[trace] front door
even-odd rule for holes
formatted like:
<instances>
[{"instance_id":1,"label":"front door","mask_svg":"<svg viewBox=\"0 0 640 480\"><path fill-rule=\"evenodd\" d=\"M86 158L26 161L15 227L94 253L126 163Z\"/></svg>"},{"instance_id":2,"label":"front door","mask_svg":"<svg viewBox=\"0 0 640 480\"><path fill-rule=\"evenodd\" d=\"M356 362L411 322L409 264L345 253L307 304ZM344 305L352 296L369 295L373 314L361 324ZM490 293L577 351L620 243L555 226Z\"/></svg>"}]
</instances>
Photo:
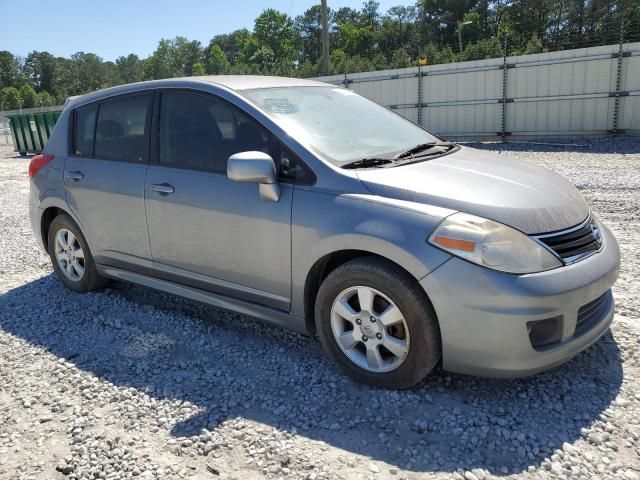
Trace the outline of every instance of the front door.
<instances>
[{"instance_id":1,"label":"front door","mask_svg":"<svg viewBox=\"0 0 640 480\"><path fill-rule=\"evenodd\" d=\"M290 234L292 184L283 184L282 194L278 202L261 201L257 184L233 182L226 177L226 163L230 154L251 150L269 152L271 144L270 136L252 119L227 103L210 95L184 91L161 93L158 141L158 162L149 166L145 186L147 221L156 275L181 283L285 310L289 309L291 273Z\"/></svg>"}]
</instances>

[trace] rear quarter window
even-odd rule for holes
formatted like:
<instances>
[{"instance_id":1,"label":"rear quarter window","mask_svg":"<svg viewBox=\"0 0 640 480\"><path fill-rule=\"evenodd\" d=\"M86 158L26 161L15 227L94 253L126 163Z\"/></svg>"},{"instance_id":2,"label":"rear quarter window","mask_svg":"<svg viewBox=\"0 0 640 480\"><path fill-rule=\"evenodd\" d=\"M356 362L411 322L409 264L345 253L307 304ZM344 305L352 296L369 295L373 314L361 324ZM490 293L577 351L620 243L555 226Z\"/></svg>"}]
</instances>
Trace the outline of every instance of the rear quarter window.
<instances>
[{"instance_id":1,"label":"rear quarter window","mask_svg":"<svg viewBox=\"0 0 640 480\"><path fill-rule=\"evenodd\" d=\"M96 117L98 108L95 104L75 109L74 122L74 131L73 146L72 150L74 155L83 156L93 156L94 138Z\"/></svg>"}]
</instances>

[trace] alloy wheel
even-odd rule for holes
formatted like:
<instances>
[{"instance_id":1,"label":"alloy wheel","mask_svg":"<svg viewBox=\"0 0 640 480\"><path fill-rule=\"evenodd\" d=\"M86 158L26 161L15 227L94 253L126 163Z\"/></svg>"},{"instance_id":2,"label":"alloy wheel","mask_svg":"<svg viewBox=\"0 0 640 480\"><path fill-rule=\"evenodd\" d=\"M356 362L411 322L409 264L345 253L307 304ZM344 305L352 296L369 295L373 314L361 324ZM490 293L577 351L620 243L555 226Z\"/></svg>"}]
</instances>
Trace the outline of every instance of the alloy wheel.
<instances>
[{"instance_id":1,"label":"alloy wheel","mask_svg":"<svg viewBox=\"0 0 640 480\"><path fill-rule=\"evenodd\" d=\"M74 282L79 282L83 277L85 270L85 260L83 250L76 236L69 230L65 228L61 228L56 232L54 250L55 258L63 274L70 280Z\"/></svg>"},{"instance_id":2,"label":"alloy wheel","mask_svg":"<svg viewBox=\"0 0 640 480\"><path fill-rule=\"evenodd\" d=\"M394 370L402 364L409 352L410 338L408 326L401 311L390 298L379 291L367 286L354 286L345 290L338 295L331 308L331 328L337 344L344 354L356 365L370 372L382 373Z\"/></svg>"}]
</instances>

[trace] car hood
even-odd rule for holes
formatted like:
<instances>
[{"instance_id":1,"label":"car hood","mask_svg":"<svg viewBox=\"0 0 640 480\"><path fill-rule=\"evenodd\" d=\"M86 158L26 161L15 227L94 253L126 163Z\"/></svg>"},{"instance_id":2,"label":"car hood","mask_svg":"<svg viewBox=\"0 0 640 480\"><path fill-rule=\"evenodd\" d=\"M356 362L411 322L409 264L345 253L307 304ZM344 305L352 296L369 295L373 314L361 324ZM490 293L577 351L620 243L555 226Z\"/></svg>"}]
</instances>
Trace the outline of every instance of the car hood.
<instances>
[{"instance_id":1,"label":"car hood","mask_svg":"<svg viewBox=\"0 0 640 480\"><path fill-rule=\"evenodd\" d=\"M433 159L397 167L357 170L358 178L376 195L452 209L494 220L513 227L527 234L545 233L572 227L583 221L589 215L589 207L581 194L569 181L547 169L502 155L461 146L459 151Z\"/></svg>"}]
</instances>

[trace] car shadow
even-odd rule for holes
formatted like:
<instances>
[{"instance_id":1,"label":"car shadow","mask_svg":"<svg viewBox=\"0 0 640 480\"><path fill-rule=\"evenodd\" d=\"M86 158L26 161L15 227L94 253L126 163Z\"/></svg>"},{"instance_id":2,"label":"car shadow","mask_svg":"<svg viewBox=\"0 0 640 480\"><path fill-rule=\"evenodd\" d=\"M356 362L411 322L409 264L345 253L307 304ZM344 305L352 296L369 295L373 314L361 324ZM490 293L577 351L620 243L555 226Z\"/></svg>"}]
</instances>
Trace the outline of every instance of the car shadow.
<instances>
[{"instance_id":1,"label":"car shadow","mask_svg":"<svg viewBox=\"0 0 640 480\"><path fill-rule=\"evenodd\" d=\"M496 475L518 473L537 466L564 443L578 440L582 429L590 427L615 398L624 377L618 348L610 332L571 362L555 370L526 379L493 380L436 372L415 388L404 391L385 391L364 386L343 378L322 352L317 341L207 306L137 286L115 283L105 291L80 294L67 291L51 274L0 295L0 329L73 363L79 368L116 385L130 387L159 399L176 399L198 406L201 412L170 427L172 437L198 436L204 427L212 432L221 422L233 418L244 418L289 431L297 430L298 435L415 472L448 471L481 468Z\"/></svg>"}]
</instances>

